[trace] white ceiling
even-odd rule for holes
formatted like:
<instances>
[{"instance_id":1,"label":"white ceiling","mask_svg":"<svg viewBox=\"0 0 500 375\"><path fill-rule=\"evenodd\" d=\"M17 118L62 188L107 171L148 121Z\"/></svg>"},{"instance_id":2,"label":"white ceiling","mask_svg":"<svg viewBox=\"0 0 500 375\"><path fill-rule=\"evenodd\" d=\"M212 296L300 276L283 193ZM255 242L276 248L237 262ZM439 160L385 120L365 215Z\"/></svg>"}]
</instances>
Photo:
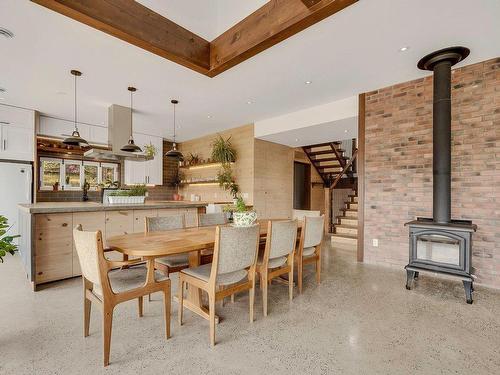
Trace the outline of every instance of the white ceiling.
<instances>
[{"instance_id":1,"label":"white ceiling","mask_svg":"<svg viewBox=\"0 0 500 375\"><path fill-rule=\"evenodd\" d=\"M265 4L268 0L160 0L137 0L138 2L209 41L211 41L228 29Z\"/></svg>"},{"instance_id":2,"label":"white ceiling","mask_svg":"<svg viewBox=\"0 0 500 375\"><path fill-rule=\"evenodd\" d=\"M0 5L0 26L10 29L16 36L12 39L0 38L0 86L8 89L0 102L39 110L50 116L71 119L73 111L73 82L68 70L77 68L83 71L79 93L79 117L81 121L98 125L107 123L107 107L112 104L129 105L127 87L132 84L138 88L134 101L136 110L134 120L136 130L169 138L171 134L171 97L181 100L178 107L179 139L184 140L343 98L426 75L416 68L416 63L425 53L451 45L463 45L471 48L471 54L465 63L470 64L500 55L500 1L436 0L361 0L352 6L246 61L214 78L209 78L51 11L26 0L1 0ZM190 0L188 6L169 0L173 10L178 9L175 21L192 29L198 19L207 36L215 30L212 15L202 22L203 16L190 17L188 13L206 2ZM250 10L235 7L243 12L234 12L236 20ZM411 46L404 54L398 51L401 46ZM303 84L307 80L313 81L310 85Z\"/></svg>"},{"instance_id":3,"label":"white ceiling","mask_svg":"<svg viewBox=\"0 0 500 375\"><path fill-rule=\"evenodd\" d=\"M257 138L272 142L294 147L299 147L329 142L340 141L347 139L357 138L358 128L358 116L347 118L316 125L286 131L257 137Z\"/></svg>"}]
</instances>

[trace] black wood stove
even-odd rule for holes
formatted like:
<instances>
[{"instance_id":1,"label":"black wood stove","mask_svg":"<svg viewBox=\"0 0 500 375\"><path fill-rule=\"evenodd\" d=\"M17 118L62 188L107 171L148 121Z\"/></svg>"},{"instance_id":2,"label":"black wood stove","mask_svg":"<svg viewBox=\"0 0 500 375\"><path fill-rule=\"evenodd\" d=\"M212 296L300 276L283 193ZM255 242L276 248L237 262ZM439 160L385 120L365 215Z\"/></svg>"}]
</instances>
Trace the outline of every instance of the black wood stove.
<instances>
[{"instance_id":1,"label":"black wood stove","mask_svg":"<svg viewBox=\"0 0 500 375\"><path fill-rule=\"evenodd\" d=\"M431 53L420 60L417 66L423 70L429 70L434 72L433 83L433 218L418 218L405 224L409 227L409 263L405 268L407 272L406 288L411 289L412 283L418 276L420 271L427 271L448 274L462 279L465 291L467 303L471 304L473 300L473 277L471 273L472 236L478 227L469 220L451 220L451 67L467 57L471 51L464 47L451 47Z\"/></svg>"}]
</instances>

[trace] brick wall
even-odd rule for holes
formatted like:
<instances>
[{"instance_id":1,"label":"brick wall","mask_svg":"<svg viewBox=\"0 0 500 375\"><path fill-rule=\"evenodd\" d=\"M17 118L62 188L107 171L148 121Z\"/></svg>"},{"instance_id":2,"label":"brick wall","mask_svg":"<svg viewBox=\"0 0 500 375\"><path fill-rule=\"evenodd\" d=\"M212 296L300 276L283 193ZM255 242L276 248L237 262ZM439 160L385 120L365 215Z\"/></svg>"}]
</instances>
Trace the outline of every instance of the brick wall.
<instances>
[{"instance_id":1,"label":"brick wall","mask_svg":"<svg viewBox=\"0 0 500 375\"><path fill-rule=\"evenodd\" d=\"M366 93L366 110L365 241L365 262L389 265L401 268L408 262L408 229L404 227L404 223L419 216L432 217L432 76ZM472 220L479 227L473 238L473 254L472 265L480 283L500 288L500 57L454 70L452 76L452 218ZM372 238L379 238L379 247L372 247Z\"/></svg>"}]
</instances>

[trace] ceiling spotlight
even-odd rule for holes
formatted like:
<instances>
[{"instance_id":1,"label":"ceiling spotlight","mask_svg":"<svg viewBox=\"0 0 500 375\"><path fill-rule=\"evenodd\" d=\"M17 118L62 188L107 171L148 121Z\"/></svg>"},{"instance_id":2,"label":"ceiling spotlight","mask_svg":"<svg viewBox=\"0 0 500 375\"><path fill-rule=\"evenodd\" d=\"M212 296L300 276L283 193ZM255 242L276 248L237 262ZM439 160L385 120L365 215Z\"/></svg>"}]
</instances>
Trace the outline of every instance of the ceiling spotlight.
<instances>
[{"instance_id":1,"label":"ceiling spotlight","mask_svg":"<svg viewBox=\"0 0 500 375\"><path fill-rule=\"evenodd\" d=\"M309 85L313 82L311 81L307 80L309 81L305 81L306 86L307 85Z\"/></svg>"},{"instance_id":2,"label":"ceiling spotlight","mask_svg":"<svg viewBox=\"0 0 500 375\"><path fill-rule=\"evenodd\" d=\"M349 131L347 129L343 131L346 133Z\"/></svg>"},{"instance_id":3,"label":"ceiling spotlight","mask_svg":"<svg viewBox=\"0 0 500 375\"><path fill-rule=\"evenodd\" d=\"M296 137L295 142L298 142L300 140L297 138Z\"/></svg>"},{"instance_id":4,"label":"ceiling spotlight","mask_svg":"<svg viewBox=\"0 0 500 375\"><path fill-rule=\"evenodd\" d=\"M253 104L254 103L250 100L248 100L247 103L249 105Z\"/></svg>"},{"instance_id":5,"label":"ceiling spotlight","mask_svg":"<svg viewBox=\"0 0 500 375\"><path fill-rule=\"evenodd\" d=\"M209 120L212 116L211 115L207 115L207 117Z\"/></svg>"},{"instance_id":6,"label":"ceiling spotlight","mask_svg":"<svg viewBox=\"0 0 500 375\"><path fill-rule=\"evenodd\" d=\"M408 46L404 46L399 49L400 52L404 52L408 50L410 48Z\"/></svg>"},{"instance_id":7,"label":"ceiling spotlight","mask_svg":"<svg viewBox=\"0 0 500 375\"><path fill-rule=\"evenodd\" d=\"M2 36L6 38L12 38L14 37L14 33L11 31L7 29L0 27L0 36Z\"/></svg>"}]
</instances>

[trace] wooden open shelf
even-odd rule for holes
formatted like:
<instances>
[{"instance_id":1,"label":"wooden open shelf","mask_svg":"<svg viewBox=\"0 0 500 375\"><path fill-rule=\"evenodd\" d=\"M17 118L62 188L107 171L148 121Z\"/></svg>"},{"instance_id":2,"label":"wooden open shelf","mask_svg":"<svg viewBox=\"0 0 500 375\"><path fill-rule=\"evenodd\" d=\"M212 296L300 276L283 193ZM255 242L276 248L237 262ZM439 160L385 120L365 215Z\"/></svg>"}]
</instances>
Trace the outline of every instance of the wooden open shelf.
<instances>
[{"instance_id":1,"label":"wooden open shelf","mask_svg":"<svg viewBox=\"0 0 500 375\"><path fill-rule=\"evenodd\" d=\"M204 169L213 168L222 167L222 163L211 162L209 163L200 163L195 165L181 166L178 168L192 170L200 169ZM232 163L230 164L235 164L233 163Z\"/></svg>"}]
</instances>

